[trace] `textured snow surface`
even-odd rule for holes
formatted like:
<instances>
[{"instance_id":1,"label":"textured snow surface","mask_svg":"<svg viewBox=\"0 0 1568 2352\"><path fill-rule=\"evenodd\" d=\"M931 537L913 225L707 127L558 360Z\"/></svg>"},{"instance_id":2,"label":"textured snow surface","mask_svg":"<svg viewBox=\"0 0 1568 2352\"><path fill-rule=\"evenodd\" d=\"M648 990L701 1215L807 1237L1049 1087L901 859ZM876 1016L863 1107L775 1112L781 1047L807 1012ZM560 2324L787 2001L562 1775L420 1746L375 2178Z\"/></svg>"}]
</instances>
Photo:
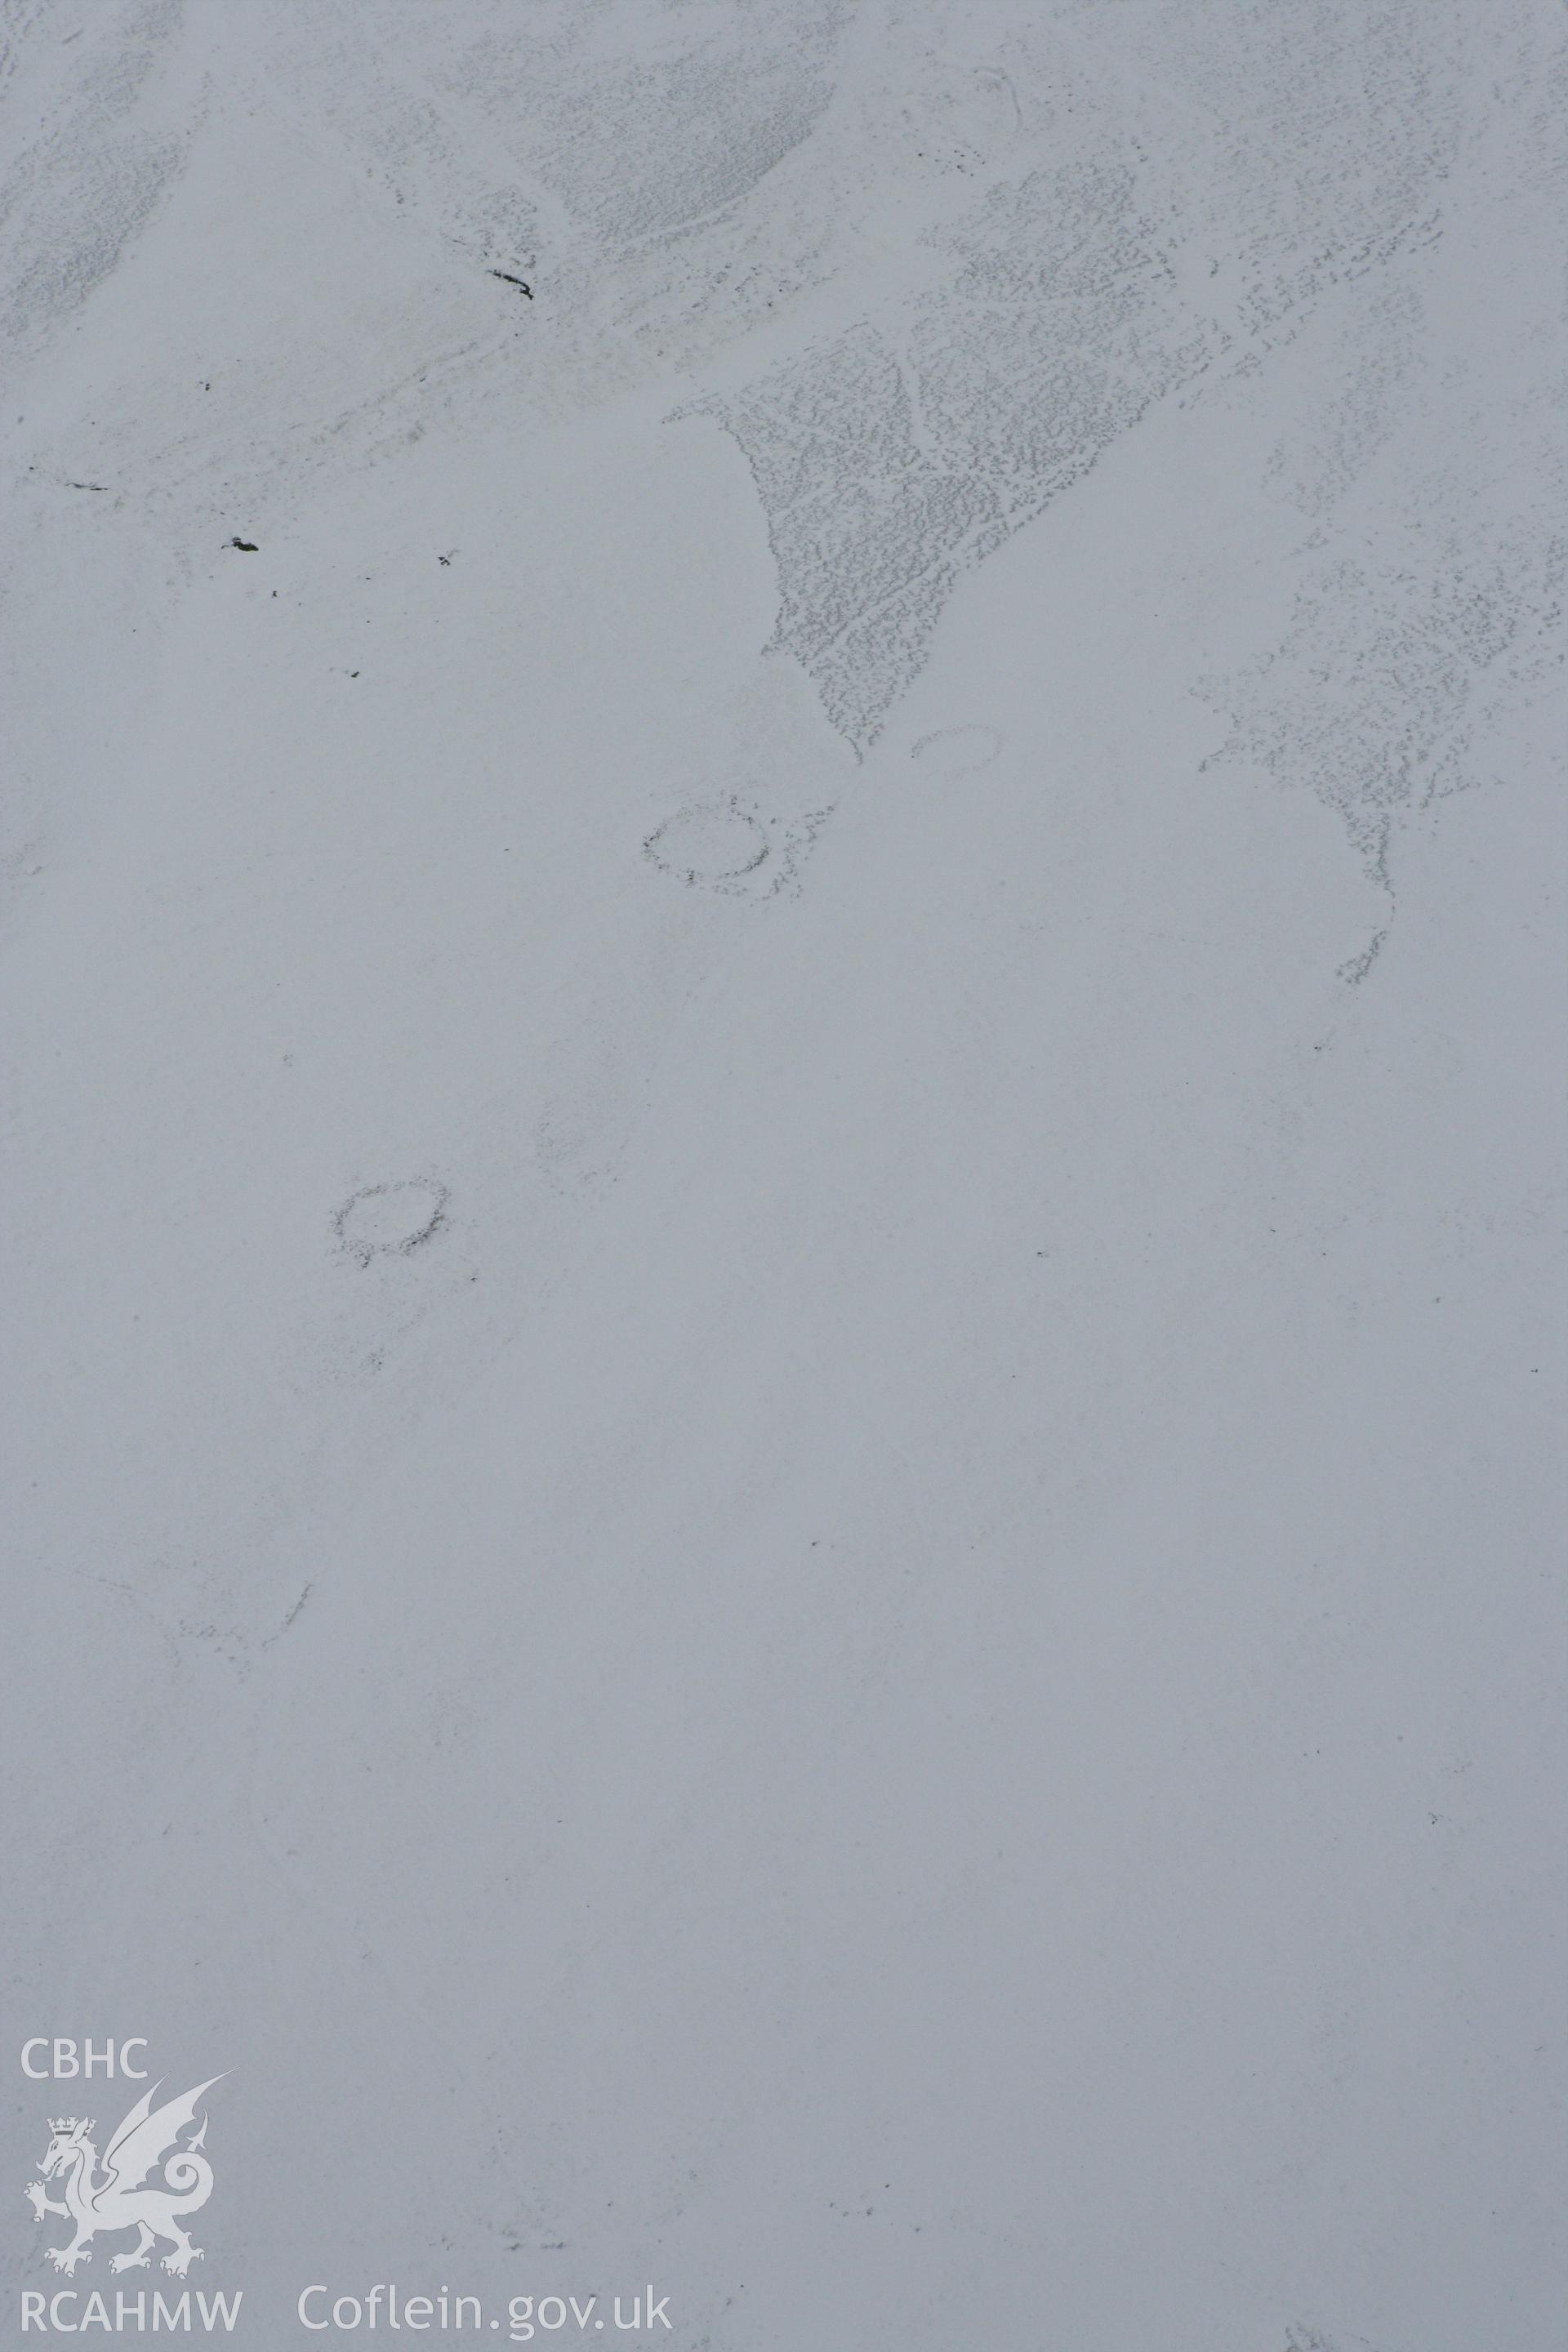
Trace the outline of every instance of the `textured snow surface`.
<instances>
[{"instance_id":1,"label":"textured snow surface","mask_svg":"<svg viewBox=\"0 0 1568 2352\"><path fill-rule=\"evenodd\" d=\"M249 2342L298 2343L298 2291L630 2295L652 2280L693 2352L1541 2352L1562 2340L1563 2137L1562 816L1568 552L1568 17L1554 0L4 0L0 73L4 1053L8 2032L141 2036L174 2088L214 2074L201 2285L243 2287ZM21 2195L58 2107L119 2119L118 2085L29 2083L10 2058L5 2297L58 2282Z\"/></svg>"}]
</instances>

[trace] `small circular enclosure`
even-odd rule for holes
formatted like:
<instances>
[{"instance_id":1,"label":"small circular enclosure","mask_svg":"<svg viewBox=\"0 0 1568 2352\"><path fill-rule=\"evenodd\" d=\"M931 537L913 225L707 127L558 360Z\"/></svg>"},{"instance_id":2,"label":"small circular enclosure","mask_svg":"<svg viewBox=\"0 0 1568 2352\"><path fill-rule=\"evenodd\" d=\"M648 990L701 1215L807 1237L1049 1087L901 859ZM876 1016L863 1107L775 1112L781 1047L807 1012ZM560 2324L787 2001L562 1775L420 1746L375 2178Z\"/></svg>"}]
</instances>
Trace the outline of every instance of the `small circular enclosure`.
<instances>
[{"instance_id":1,"label":"small circular enclosure","mask_svg":"<svg viewBox=\"0 0 1568 2352\"><path fill-rule=\"evenodd\" d=\"M368 1186L356 1192L333 1213L333 1228L342 1247L363 1265L379 1254L408 1255L433 1237L443 1222L448 1189L433 1179L416 1178Z\"/></svg>"},{"instance_id":2,"label":"small circular enclosure","mask_svg":"<svg viewBox=\"0 0 1568 2352\"><path fill-rule=\"evenodd\" d=\"M989 766L1000 754L1005 741L998 730L982 722L938 730L921 738L911 748L910 759L952 780Z\"/></svg>"},{"instance_id":3,"label":"small circular enclosure","mask_svg":"<svg viewBox=\"0 0 1568 2352\"><path fill-rule=\"evenodd\" d=\"M769 844L763 824L731 803L688 808L673 814L645 842L645 854L658 865L687 883L710 882L735 878L755 870L769 855Z\"/></svg>"}]
</instances>

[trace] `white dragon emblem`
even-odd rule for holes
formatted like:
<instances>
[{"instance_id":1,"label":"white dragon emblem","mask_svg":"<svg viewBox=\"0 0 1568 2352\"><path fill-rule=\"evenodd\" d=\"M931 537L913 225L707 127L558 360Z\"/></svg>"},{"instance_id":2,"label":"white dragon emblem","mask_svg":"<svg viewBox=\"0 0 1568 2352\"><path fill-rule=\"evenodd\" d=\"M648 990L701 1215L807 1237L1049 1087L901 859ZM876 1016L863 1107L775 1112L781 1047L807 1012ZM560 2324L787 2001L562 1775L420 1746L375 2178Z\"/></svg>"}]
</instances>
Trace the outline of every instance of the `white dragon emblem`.
<instances>
[{"instance_id":1,"label":"white dragon emblem","mask_svg":"<svg viewBox=\"0 0 1568 2352\"><path fill-rule=\"evenodd\" d=\"M179 2147L180 2135L194 2123L198 2104L220 2075L153 2109L158 2083L143 2094L115 2131L104 2152L101 2178L91 2118L51 2118L51 2138L40 2167L41 2176L24 2191L37 2220L55 2214L75 2222L75 2236L68 2245L47 2250L56 2269L69 2274L90 2257L89 2242L97 2234L138 2230L136 2247L110 2259L113 2273L145 2266L157 2242L169 2240L174 2250L163 2259L163 2269L181 2277L204 2250L192 2244L181 2220L204 2206L213 2189L213 2168L204 2153L207 2117L186 2146ZM58 2177L64 2189L63 2201L47 2196L45 2183ZM149 2185L152 2174L162 2170L162 2181Z\"/></svg>"}]
</instances>

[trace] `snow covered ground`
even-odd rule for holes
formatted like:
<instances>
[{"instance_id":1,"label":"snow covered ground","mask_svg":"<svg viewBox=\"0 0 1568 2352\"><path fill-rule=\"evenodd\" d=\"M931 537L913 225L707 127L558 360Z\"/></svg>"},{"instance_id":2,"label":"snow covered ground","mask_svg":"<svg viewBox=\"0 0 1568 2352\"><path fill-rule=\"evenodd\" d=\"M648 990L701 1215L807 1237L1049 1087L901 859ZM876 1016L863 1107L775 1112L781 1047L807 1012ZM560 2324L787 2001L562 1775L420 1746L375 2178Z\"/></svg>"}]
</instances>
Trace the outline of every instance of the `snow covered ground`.
<instances>
[{"instance_id":1,"label":"snow covered ground","mask_svg":"<svg viewBox=\"0 0 1568 2352\"><path fill-rule=\"evenodd\" d=\"M0 93L5 1103L7 2010L12 2039L139 2036L171 2088L213 2076L195 2287L244 2289L241 2338L307 2345L300 2290L514 2298L668 2296L645 2339L729 2352L1540 2352L1563 2341L1563 1618L1562 945L1568 19L1548 0L6 0ZM67 2281L23 2197L60 2108L117 2123L136 2085L46 2078L8 2065L7 2326L30 2289L111 2292L110 2240Z\"/></svg>"}]
</instances>

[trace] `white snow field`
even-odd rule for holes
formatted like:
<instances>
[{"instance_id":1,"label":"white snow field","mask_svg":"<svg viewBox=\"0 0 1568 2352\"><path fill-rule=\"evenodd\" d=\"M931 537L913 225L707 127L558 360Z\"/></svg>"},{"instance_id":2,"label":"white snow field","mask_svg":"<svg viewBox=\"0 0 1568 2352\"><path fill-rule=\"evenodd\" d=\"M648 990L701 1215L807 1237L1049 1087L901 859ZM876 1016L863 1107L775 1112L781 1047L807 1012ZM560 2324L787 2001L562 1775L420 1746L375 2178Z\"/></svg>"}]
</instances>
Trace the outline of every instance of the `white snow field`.
<instances>
[{"instance_id":1,"label":"white snow field","mask_svg":"<svg viewBox=\"0 0 1568 2352\"><path fill-rule=\"evenodd\" d=\"M1554 0L5 0L0 127L3 568L6 1774L5 2325L16 2336L137 2329L115 2293L243 2292L234 2337L268 2352L390 2326L384 2295L474 2297L444 2335L766 2352L1548 2352L1564 2339L1563 1663L1562 785L1568 516L1568 13ZM82 2040L145 2041L146 2087L204 2084L212 2187L184 2279L107 2232L65 2272L66 2225L29 2203L56 2111L92 2114L99 2156L142 2083L68 2072Z\"/></svg>"}]
</instances>

